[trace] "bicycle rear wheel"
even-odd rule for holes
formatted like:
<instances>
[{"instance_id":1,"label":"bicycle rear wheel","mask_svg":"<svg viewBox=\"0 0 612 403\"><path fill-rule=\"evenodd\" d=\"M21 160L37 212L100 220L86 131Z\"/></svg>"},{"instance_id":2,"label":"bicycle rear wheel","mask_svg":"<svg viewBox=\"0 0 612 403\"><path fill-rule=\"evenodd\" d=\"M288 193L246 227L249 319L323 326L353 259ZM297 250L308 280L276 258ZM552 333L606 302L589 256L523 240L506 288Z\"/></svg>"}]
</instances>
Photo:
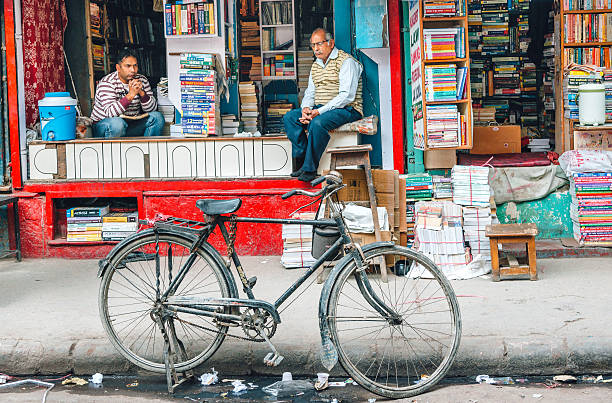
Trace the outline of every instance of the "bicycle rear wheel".
<instances>
[{"instance_id":1,"label":"bicycle rear wheel","mask_svg":"<svg viewBox=\"0 0 612 403\"><path fill-rule=\"evenodd\" d=\"M446 373L452 364L460 342L461 322L458 303L450 283L430 260L408 248L397 246L376 247L364 253L369 267L359 273L354 262L349 263L338 275L330 294L328 308L328 321L332 340L337 348L340 362L346 371L364 388L379 395L391 398L404 398L423 393L437 383ZM389 268L388 283L381 280L380 259L385 260ZM412 278L418 271L422 276ZM412 264L419 264L420 271Z\"/></svg>"},{"instance_id":2,"label":"bicycle rear wheel","mask_svg":"<svg viewBox=\"0 0 612 403\"><path fill-rule=\"evenodd\" d=\"M164 233L157 236L152 233L133 240L128 243L116 253L103 277L99 292L99 309L102 323L112 343L124 357L139 367L154 372L165 373L164 340L161 332L151 313L160 303L156 295L162 295L190 255L191 241L183 237ZM177 338L183 343L187 358L175 364L176 371L186 371L204 362L219 348L227 332L227 326L220 326L209 317L184 313L172 313L170 320L173 322ZM173 295L179 296L230 297L229 287L218 262L205 250L201 248L195 252L195 260ZM156 273L159 265L159 277Z\"/></svg>"}]
</instances>

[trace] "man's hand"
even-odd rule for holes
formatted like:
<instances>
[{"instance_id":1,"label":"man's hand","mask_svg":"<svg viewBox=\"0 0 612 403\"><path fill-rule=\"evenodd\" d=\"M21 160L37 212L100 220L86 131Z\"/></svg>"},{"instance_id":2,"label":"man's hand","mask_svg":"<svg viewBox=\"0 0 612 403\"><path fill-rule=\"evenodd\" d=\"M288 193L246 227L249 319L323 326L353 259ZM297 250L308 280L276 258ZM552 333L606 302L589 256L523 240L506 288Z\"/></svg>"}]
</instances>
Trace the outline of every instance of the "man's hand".
<instances>
[{"instance_id":1,"label":"man's hand","mask_svg":"<svg viewBox=\"0 0 612 403\"><path fill-rule=\"evenodd\" d=\"M311 120L320 115L319 111L317 110L319 109L314 109L312 110L311 111L310 116L310 120Z\"/></svg>"},{"instance_id":2,"label":"man's hand","mask_svg":"<svg viewBox=\"0 0 612 403\"><path fill-rule=\"evenodd\" d=\"M320 115L319 111L316 109L307 108L303 108L302 111L302 117L298 120L303 124L309 124L311 120L315 117Z\"/></svg>"},{"instance_id":3,"label":"man's hand","mask_svg":"<svg viewBox=\"0 0 612 403\"><path fill-rule=\"evenodd\" d=\"M136 95L144 96L143 86L142 82L138 79L132 79L129 83L129 91L127 95L126 96L130 101L134 99Z\"/></svg>"}]
</instances>

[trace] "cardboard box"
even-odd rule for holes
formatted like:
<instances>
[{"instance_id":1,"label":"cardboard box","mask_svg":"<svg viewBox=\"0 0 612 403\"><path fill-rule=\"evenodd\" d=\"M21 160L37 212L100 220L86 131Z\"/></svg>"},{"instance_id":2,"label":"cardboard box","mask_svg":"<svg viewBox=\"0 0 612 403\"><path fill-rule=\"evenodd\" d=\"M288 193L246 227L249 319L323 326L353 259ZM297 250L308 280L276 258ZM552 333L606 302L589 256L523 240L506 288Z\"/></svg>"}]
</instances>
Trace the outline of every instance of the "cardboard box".
<instances>
[{"instance_id":1,"label":"cardboard box","mask_svg":"<svg viewBox=\"0 0 612 403\"><path fill-rule=\"evenodd\" d=\"M521 128L517 125L504 125L502 126L474 126L473 131L473 147L470 151L471 154L489 154L512 153L521 153Z\"/></svg>"},{"instance_id":2,"label":"cardboard box","mask_svg":"<svg viewBox=\"0 0 612 403\"><path fill-rule=\"evenodd\" d=\"M352 239L353 237L354 242L358 243L361 245L365 245L371 243L376 242L375 233L351 233ZM381 235L382 241L391 241L392 237L391 236L391 231L381 231Z\"/></svg>"},{"instance_id":3,"label":"cardboard box","mask_svg":"<svg viewBox=\"0 0 612 403\"><path fill-rule=\"evenodd\" d=\"M369 197L364 169L337 169L343 176L343 181L347 186L338 192L339 199L345 201L368 201ZM375 193L389 193L393 194L395 191L395 171L391 170L382 170L374 169L372 172L373 182L375 189Z\"/></svg>"},{"instance_id":4,"label":"cardboard box","mask_svg":"<svg viewBox=\"0 0 612 403\"><path fill-rule=\"evenodd\" d=\"M424 164L426 169L449 169L457 164L457 159L456 150L452 149L453 150L436 150L424 151Z\"/></svg>"}]
</instances>

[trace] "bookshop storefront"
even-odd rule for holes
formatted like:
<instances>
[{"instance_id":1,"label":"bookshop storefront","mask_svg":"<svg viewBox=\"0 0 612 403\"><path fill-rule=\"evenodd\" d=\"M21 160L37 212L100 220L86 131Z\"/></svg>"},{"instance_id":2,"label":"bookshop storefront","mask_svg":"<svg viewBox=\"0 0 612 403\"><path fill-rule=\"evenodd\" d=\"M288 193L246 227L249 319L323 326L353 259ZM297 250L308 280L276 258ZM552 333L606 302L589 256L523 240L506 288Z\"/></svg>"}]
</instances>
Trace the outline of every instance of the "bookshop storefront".
<instances>
[{"instance_id":1,"label":"bookshop storefront","mask_svg":"<svg viewBox=\"0 0 612 403\"><path fill-rule=\"evenodd\" d=\"M284 134L280 118L286 111L298 105L306 87L313 54L308 48L310 34L315 27L323 27L335 34L337 47L354 54L364 67L364 115L378 115L377 136L350 135L344 144L373 143L372 164L403 171L403 128L401 56L398 4L377 0L363 8L350 1L318 0L157 1L64 0L57 2L4 2L8 38L35 7L49 6L49 37L63 37L63 43L44 44L60 56L53 65L37 62L23 80L22 52L28 58L27 37L37 33L24 31L24 42L15 42L16 68L9 80L15 82L17 91L12 100L11 151L13 188L20 193L22 248L25 257L102 257L117 241L117 237L103 237L103 226L85 237L74 235L75 222L66 218L75 207L90 207L129 217L152 218L157 212L194 219L202 219L194 201L201 198L243 198L241 215L285 217L306 199L297 197L284 202L279 197L288 190L308 186L288 176L291 171L291 145ZM84 125L80 138L64 140L26 138L26 128L34 128L39 121L37 102L48 92L68 91L76 101L81 116L91 116L95 91L101 78L115 70L115 56L126 46L136 51L140 73L148 78L165 122L162 137L95 139L80 118L76 125ZM186 100L179 73L187 54L212 55L215 91L206 99L197 100L209 104L207 121L199 126L188 120L181 121L181 109ZM282 249L279 225L253 228L243 223L235 243L241 254L278 254ZM48 76L56 69L65 80L48 81ZM354 24L364 18L385 23L367 24ZM115 229L130 225L108 224ZM63 47L66 62L62 70ZM117 230L108 234L120 236Z\"/></svg>"}]
</instances>

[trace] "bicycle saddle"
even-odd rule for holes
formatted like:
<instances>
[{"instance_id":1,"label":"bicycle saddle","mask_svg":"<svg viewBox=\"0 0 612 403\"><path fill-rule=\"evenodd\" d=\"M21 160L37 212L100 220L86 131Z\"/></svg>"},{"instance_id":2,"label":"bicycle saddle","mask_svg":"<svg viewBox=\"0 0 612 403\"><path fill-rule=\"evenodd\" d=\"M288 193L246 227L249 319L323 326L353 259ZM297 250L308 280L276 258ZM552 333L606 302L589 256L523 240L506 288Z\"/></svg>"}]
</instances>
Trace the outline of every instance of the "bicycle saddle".
<instances>
[{"instance_id":1,"label":"bicycle saddle","mask_svg":"<svg viewBox=\"0 0 612 403\"><path fill-rule=\"evenodd\" d=\"M204 214L209 215L216 215L227 214L232 213L236 211L240 208L242 201L239 197L238 199L219 200L207 199L203 199L197 200L196 205Z\"/></svg>"}]
</instances>

